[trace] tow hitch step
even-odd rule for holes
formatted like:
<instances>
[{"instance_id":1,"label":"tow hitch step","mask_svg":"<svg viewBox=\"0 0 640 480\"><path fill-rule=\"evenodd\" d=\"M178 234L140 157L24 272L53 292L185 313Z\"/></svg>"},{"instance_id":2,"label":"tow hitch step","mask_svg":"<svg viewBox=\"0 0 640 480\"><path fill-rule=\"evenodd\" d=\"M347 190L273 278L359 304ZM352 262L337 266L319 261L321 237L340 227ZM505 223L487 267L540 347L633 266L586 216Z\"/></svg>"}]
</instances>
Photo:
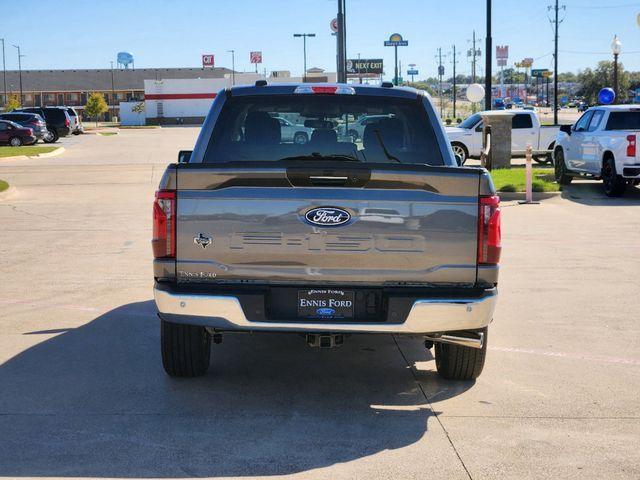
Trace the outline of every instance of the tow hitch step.
<instances>
[{"instance_id":1,"label":"tow hitch step","mask_svg":"<svg viewBox=\"0 0 640 480\"><path fill-rule=\"evenodd\" d=\"M344 341L344 334L316 334L310 333L306 335L306 342L308 346L316 348L326 349L339 347L343 345Z\"/></svg>"}]
</instances>

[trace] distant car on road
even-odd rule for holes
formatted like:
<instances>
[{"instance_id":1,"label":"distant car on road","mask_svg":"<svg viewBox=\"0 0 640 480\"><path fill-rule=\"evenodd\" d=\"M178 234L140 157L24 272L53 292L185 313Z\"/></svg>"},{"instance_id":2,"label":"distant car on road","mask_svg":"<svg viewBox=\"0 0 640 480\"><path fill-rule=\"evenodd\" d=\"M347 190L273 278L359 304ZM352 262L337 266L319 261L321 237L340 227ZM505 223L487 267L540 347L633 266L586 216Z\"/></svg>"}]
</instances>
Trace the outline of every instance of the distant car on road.
<instances>
[{"instance_id":1,"label":"distant car on road","mask_svg":"<svg viewBox=\"0 0 640 480\"><path fill-rule=\"evenodd\" d=\"M637 146L637 140L640 133L640 105L595 106L587 110L574 125L563 125L558 133L554 153L556 179L559 184L568 185L574 177L602 178L605 195L612 197L621 196L630 184L640 184L640 157Z\"/></svg>"},{"instance_id":2,"label":"distant car on road","mask_svg":"<svg viewBox=\"0 0 640 480\"><path fill-rule=\"evenodd\" d=\"M26 128L31 128L36 136L36 140L43 140L47 132L46 123L40 115L32 113L14 112L0 114L0 120L5 120L14 122Z\"/></svg>"},{"instance_id":3,"label":"distant car on road","mask_svg":"<svg viewBox=\"0 0 640 480\"><path fill-rule=\"evenodd\" d=\"M68 136L71 132L71 119L67 111L56 107L28 107L15 110L17 112L22 112L35 113L41 116L46 121L47 127L47 133L43 139L45 143L52 143L57 141L61 137Z\"/></svg>"},{"instance_id":4,"label":"distant car on road","mask_svg":"<svg viewBox=\"0 0 640 480\"><path fill-rule=\"evenodd\" d=\"M280 124L281 140L285 142L292 142L299 145L306 144L310 139L313 129L300 125L294 123L282 117L275 117Z\"/></svg>"},{"instance_id":5,"label":"distant car on road","mask_svg":"<svg viewBox=\"0 0 640 480\"><path fill-rule=\"evenodd\" d=\"M534 160L539 163L550 163L556 136L559 128L552 126L542 126L536 112L524 110L515 110L512 120L512 152L515 156L524 154L529 143L532 147ZM468 157L479 158L482 147L482 139L483 121L480 112L469 117L457 127L444 127L455 155L461 157L463 164Z\"/></svg>"},{"instance_id":6,"label":"distant car on road","mask_svg":"<svg viewBox=\"0 0 640 480\"><path fill-rule=\"evenodd\" d=\"M353 142L363 138L364 132L367 125L376 123L383 119L391 118L391 115L364 115L357 118L354 122L341 124L338 128L338 134L343 137L350 137Z\"/></svg>"},{"instance_id":7,"label":"distant car on road","mask_svg":"<svg viewBox=\"0 0 640 480\"><path fill-rule=\"evenodd\" d=\"M36 142L36 136L31 128L24 127L14 122L4 120L0 120L0 144L7 144L16 147L23 145L29 145Z\"/></svg>"}]
</instances>

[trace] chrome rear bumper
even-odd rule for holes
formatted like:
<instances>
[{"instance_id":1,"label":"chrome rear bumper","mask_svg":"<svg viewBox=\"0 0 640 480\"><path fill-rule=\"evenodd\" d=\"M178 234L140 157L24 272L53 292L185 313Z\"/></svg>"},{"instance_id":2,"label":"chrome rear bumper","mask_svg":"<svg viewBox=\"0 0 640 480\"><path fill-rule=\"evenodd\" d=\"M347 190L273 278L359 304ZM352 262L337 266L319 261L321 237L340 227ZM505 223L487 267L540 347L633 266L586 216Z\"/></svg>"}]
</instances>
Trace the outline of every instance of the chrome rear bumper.
<instances>
[{"instance_id":1,"label":"chrome rear bumper","mask_svg":"<svg viewBox=\"0 0 640 480\"><path fill-rule=\"evenodd\" d=\"M497 289L487 290L484 296L478 298L432 299L423 299L415 301L405 321L401 323L351 323L327 320L322 322L315 321L301 322L252 321L246 317L238 298L225 295L189 294L166 291L156 287L153 292L160 317L171 322L205 326L221 330L298 332L332 332L422 334L440 332L479 329L487 326L492 320L497 298Z\"/></svg>"}]
</instances>

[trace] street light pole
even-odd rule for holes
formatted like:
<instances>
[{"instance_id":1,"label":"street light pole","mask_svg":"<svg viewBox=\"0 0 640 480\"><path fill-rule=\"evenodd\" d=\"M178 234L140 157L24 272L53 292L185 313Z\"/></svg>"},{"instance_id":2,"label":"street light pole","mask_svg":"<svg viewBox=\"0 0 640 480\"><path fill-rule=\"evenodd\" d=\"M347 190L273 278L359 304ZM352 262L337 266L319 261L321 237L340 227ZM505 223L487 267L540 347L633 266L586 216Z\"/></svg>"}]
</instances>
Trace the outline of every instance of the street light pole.
<instances>
[{"instance_id":1,"label":"street light pole","mask_svg":"<svg viewBox=\"0 0 640 480\"><path fill-rule=\"evenodd\" d=\"M613 85L615 96L614 103L618 103L618 92L619 88L618 81L618 57L621 52L621 47L622 45L617 35L615 35L611 45L611 47L614 59L613 80Z\"/></svg>"},{"instance_id":2,"label":"street light pole","mask_svg":"<svg viewBox=\"0 0 640 480\"><path fill-rule=\"evenodd\" d=\"M22 80L21 69L21 59L23 56L20 51L20 46L14 45L13 46L17 49L18 53L19 71L19 79L20 99L20 104L22 104L23 92Z\"/></svg>"},{"instance_id":3,"label":"street light pole","mask_svg":"<svg viewBox=\"0 0 640 480\"><path fill-rule=\"evenodd\" d=\"M232 54L232 86L235 85L235 51L233 50L228 50L227 52Z\"/></svg>"},{"instance_id":4,"label":"street light pole","mask_svg":"<svg viewBox=\"0 0 640 480\"><path fill-rule=\"evenodd\" d=\"M2 42L2 48L3 70L3 79L4 87L3 91L4 95L4 104L6 104L8 98L7 95L7 91L6 72L5 51L5 41L3 37L2 39L0 39Z\"/></svg>"},{"instance_id":5,"label":"street light pole","mask_svg":"<svg viewBox=\"0 0 640 480\"><path fill-rule=\"evenodd\" d=\"M303 78L303 82L306 83L307 79L307 66L306 43L306 38L309 37L316 37L315 33L304 33L300 34L293 34L293 37L299 38L302 37L303 39L303 62L304 67ZM339 78L338 81L340 81Z\"/></svg>"},{"instance_id":6,"label":"street light pole","mask_svg":"<svg viewBox=\"0 0 640 480\"><path fill-rule=\"evenodd\" d=\"M113 122L114 112L115 99L114 86L114 78L113 61L110 62L111 66L111 92L112 96L111 99L112 103L111 108L111 119Z\"/></svg>"}]
</instances>

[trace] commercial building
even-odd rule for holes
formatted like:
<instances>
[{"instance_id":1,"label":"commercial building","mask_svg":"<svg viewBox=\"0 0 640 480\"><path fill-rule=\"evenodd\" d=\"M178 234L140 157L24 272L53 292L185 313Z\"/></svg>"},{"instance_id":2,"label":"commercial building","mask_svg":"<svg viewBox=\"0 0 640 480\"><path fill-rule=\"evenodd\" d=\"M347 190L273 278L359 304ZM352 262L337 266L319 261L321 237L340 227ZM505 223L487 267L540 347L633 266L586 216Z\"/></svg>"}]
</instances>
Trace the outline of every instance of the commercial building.
<instances>
[{"instance_id":1,"label":"commercial building","mask_svg":"<svg viewBox=\"0 0 640 480\"><path fill-rule=\"evenodd\" d=\"M6 72L7 92L0 92L0 105L4 105L8 95L20 93L22 82L22 105L26 107L64 105L73 106L82 111L89 95L95 91L103 94L110 108L103 120L108 120L112 114L118 116L120 102L144 100L145 80L172 79L219 79L232 72L228 68L158 68L156 69L81 69L61 70L27 70ZM0 74L0 90L5 85Z\"/></svg>"}]
</instances>

